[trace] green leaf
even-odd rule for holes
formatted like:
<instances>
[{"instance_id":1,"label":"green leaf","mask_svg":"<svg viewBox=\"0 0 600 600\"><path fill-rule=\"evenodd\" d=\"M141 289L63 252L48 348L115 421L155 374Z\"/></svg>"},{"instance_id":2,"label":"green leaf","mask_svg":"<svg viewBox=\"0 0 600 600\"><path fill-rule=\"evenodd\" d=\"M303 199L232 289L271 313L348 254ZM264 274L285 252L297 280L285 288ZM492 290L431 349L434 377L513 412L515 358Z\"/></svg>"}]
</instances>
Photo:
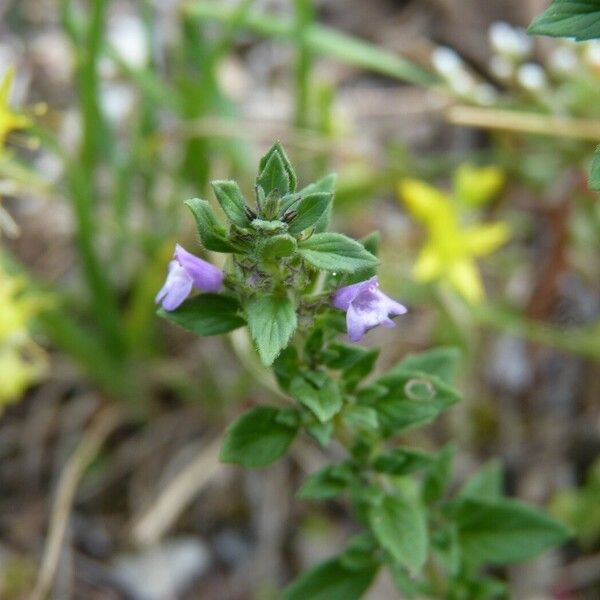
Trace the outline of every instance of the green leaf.
<instances>
[{"instance_id":1,"label":"green leaf","mask_svg":"<svg viewBox=\"0 0 600 600\"><path fill-rule=\"evenodd\" d=\"M370 432L378 430L379 427L379 423L376 411L369 407L361 405L348 405L344 411L343 414L344 421L353 429L359 432Z\"/></svg>"},{"instance_id":2,"label":"green leaf","mask_svg":"<svg viewBox=\"0 0 600 600\"><path fill-rule=\"evenodd\" d=\"M281 161L289 183L288 191L284 191L280 189L280 196L283 196L289 192L293 192L296 190L297 182L295 171L281 143L277 141L271 147L264 156L260 159L259 166L259 172L264 171L273 154L277 154ZM268 194L270 190L264 189L265 193Z\"/></svg>"},{"instance_id":3,"label":"green leaf","mask_svg":"<svg viewBox=\"0 0 600 600\"><path fill-rule=\"evenodd\" d=\"M297 493L298 498L303 499L329 499L340 495L349 485L354 476L351 463L347 462L342 464L328 466L310 475Z\"/></svg>"},{"instance_id":4,"label":"green leaf","mask_svg":"<svg viewBox=\"0 0 600 600\"><path fill-rule=\"evenodd\" d=\"M236 463L246 467L262 467L270 464L284 454L294 439L298 431L299 417L297 411L290 409L281 409L266 406L252 409L244 414L236 420L227 428L220 456L221 461L229 463Z\"/></svg>"},{"instance_id":5,"label":"green leaf","mask_svg":"<svg viewBox=\"0 0 600 600\"><path fill-rule=\"evenodd\" d=\"M598 146L594 155L592 162L590 175L589 180L589 186L591 190L596 191L600 191L600 146Z\"/></svg>"},{"instance_id":6,"label":"green leaf","mask_svg":"<svg viewBox=\"0 0 600 600\"><path fill-rule=\"evenodd\" d=\"M459 393L434 375L420 372L406 372L396 369L373 382L378 389L385 388L388 392L380 396L371 404L377 411L383 431L388 435L394 434L425 425L433 420L445 410L461 399Z\"/></svg>"},{"instance_id":7,"label":"green leaf","mask_svg":"<svg viewBox=\"0 0 600 600\"><path fill-rule=\"evenodd\" d=\"M492 460L466 482L463 486L459 494L460 497L467 497L485 500L495 500L501 498L503 494L503 475L501 465L497 460Z\"/></svg>"},{"instance_id":8,"label":"green leaf","mask_svg":"<svg viewBox=\"0 0 600 600\"><path fill-rule=\"evenodd\" d=\"M332 194L325 192L316 192L303 197L295 209L296 215L289 225L288 232L293 235L297 235L315 224L329 208L332 202Z\"/></svg>"},{"instance_id":9,"label":"green leaf","mask_svg":"<svg viewBox=\"0 0 600 600\"><path fill-rule=\"evenodd\" d=\"M455 453L455 449L452 444L448 444L438 453L428 471L424 482L422 494L423 500L428 503L436 501L442 497L451 482L453 470L452 469Z\"/></svg>"},{"instance_id":10,"label":"green leaf","mask_svg":"<svg viewBox=\"0 0 600 600\"><path fill-rule=\"evenodd\" d=\"M319 192L332 193L332 201L328 204L327 208L315 224L315 232L320 233L326 231L330 223L333 203L333 196L337 180L337 174L330 174L311 184L305 187L301 192L302 196Z\"/></svg>"},{"instance_id":11,"label":"green leaf","mask_svg":"<svg viewBox=\"0 0 600 600\"><path fill-rule=\"evenodd\" d=\"M318 422L313 424L305 426L306 432L318 442L322 447L326 447L329 443L331 439L333 433L334 427L333 421L329 421L324 423Z\"/></svg>"},{"instance_id":12,"label":"green leaf","mask_svg":"<svg viewBox=\"0 0 600 600\"><path fill-rule=\"evenodd\" d=\"M272 152L269 157L265 165L261 170L256 183L261 187L264 192L265 196L276 190L280 197L288 193L290 186L289 177L280 154L277 152Z\"/></svg>"},{"instance_id":13,"label":"green leaf","mask_svg":"<svg viewBox=\"0 0 600 600\"><path fill-rule=\"evenodd\" d=\"M337 174L332 173L325 176L317 181L310 184L301 190L300 194L303 196L315 193L322 192L334 194L337 178Z\"/></svg>"},{"instance_id":14,"label":"green leaf","mask_svg":"<svg viewBox=\"0 0 600 600\"><path fill-rule=\"evenodd\" d=\"M240 306L235 298L219 294L206 293L186 300L176 311L166 311L162 308L157 311L158 315L183 328L202 336L209 336L223 334L245 325L245 321L240 315Z\"/></svg>"},{"instance_id":15,"label":"green leaf","mask_svg":"<svg viewBox=\"0 0 600 600\"><path fill-rule=\"evenodd\" d=\"M393 368L391 372L410 371L419 371L433 375L450 384L454 381L460 357L460 352L458 348L452 347L439 347L428 351L407 355Z\"/></svg>"},{"instance_id":16,"label":"green leaf","mask_svg":"<svg viewBox=\"0 0 600 600\"><path fill-rule=\"evenodd\" d=\"M279 355L273 364L273 370L279 384L284 390L288 390L293 378L299 371L300 367L299 363L298 350L293 346L287 346Z\"/></svg>"},{"instance_id":17,"label":"green leaf","mask_svg":"<svg viewBox=\"0 0 600 600\"><path fill-rule=\"evenodd\" d=\"M215 195L222 209L231 222L240 227L248 227L250 222L246 213L247 206L243 196L236 182L229 180L218 180L210 182L215 194Z\"/></svg>"},{"instance_id":18,"label":"green leaf","mask_svg":"<svg viewBox=\"0 0 600 600\"><path fill-rule=\"evenodd\" d=\"M216 217L209 203L205 200L195 198L184 202L190 209L194 217L202 244L206 248L217 252L234 253L238 253L243 251L239 246L229 241L226 230Z\"/></svg>"},{"instance_id":19,"label":"green leaf","mask_svg":"<svg viewBox=\"0 0 600 600\"><path fill-rule=\"evenodd\" d=\"M345 370L351 368L365 357L369 350L357 345L352 345L335 342L329 345L325 354L324 363L328 368L339 370Z\"/></svg>"},{"instance_id":20,"label":"green leaf","mask_svg":"<svg viewBox=\"0 0 600 600\"><path fill-rule=\"evenodd\" d=\"M357 270L374 266L378 264L378 260L358 242L338 233L317 233L299 244L299 252L307 262L318 269L336 272L353 272Z\"/></svg>"},{"instance_id":21,"label":"green leaf","mask_svg":"<svg viewBox=\"0 0 600 600\"><path fill-rule=\"evenodd\" d=\"M596 0L554 0L550 6L533 21L528 30L529 35L544 35L556 37L566 37L581 41L600 38L600 3Z\"/></svg>"},{"instance_id":22,"label":"green leaf","mask_svg":"<svg viewBox=\"0 0 600 600\"><path fill-rule=\"evenodd\" d=\"M310 409L317 418L323 423L328 421L340 411L342 407L342 397L337 383L327 376L322 385L316 385L312 381L308 381L307 378L311 373L303 373L303 375L296 376L292 381L290 387L290 394L303 405Z\"/></svg>"},{"instance_id":23,"label":"green leaf","mask_svg":"<svg viewBox=\"0 0 600 600\"><path fill-rule=\"evenodd\" d=\"M283 591L282 600L359 600L370 585L379 569L377 564L368 564L362 568L350 568L339 558L334 558L309 569L303 573Z\"/></svg>"},{"instance_id":24,"label":"green leaf","mask_svg":"<svg viewBox=\"0 0 600 600\"><path fill-rule=\"evenodd\" d=\"M372 372L380 352L380 348L371 348L366 351L355 364L343 370L343 380L346 386L346 389L352 389L365 377Z\"/></svg>"},{"instance_id":25,"label":"green leaf","mask_svg":"<svg viewBox=\"0 0 600 600\"><path fill-rule=\"evenodd\" d=\"M377 271L376 266L371 266L371 267L360 269L350 275L346 275L343 279L338 276L337 281L331 275L330 280L332 287L337 287L340 285L348 285L364 281L376 275ZM379 232L375 231L359 240L359 243L369 252L376 257L378 253L380 237Z\"/></svg>"},{"instance_id":26,"label":"green leaf","mask_svg":"<svg viewBox=\"0 0 600 600\"><path fill-rule=\"evenodd\" d=\"M392 562L389 566L392 580L396 588L401 594L401 598L404 600L411 600L420 596L419 594L421 586L420 582L414 579L406 570L406 568L398 564ZM423 593L420 597L425 597Z\"/></svg>"},{"instance_id":27,"label":"green leaf","mask_svg":"<svg viewBox=\"0 0 600 600\"><path fill-rule=\"evenodd\" d=\"M472 498L464 498L457 502L453 510L452 515L458 527L459 539L463 555L468 562L475 565L490 563L499 565L527 560L550 548L564 543L570 536L569 531L561 524L535 508L516 500L510 499L487 500Z\"/></svg>"},{"instance_id":28,"label":"green leaf","mask_svg":"<svg viewBox=\"0 0 600 600\"><path fill-rule=\"evenodd\" d=\"M360 240L359 240L365 249L375 256L377 256L379 251L380 239L380 235L379 231L374 231L369 234Z\"/></svg>"},{"instance_id":29,"label":"green leaf","mask_svg":"<svg viewBox=\"0 0 600 600\"><path fill-rule=\"evenodd\" d=\"M372 507L369 513L369 522L374 533L380 543L393 557L396 562L405 566L414 572L419 572L426 562L428 549L428 540L426 516L423 508L415 503L396 496L386 496L380 504Z\"/></svg>"},{"instance_id":30,"label":"green leaf","mask_svg":"<svg viewBox=\"0 0 600 600\"><path fill-rule=\"evenodd\" d=\"M292 236L285 234L281 234L265 239L260 246L260 253L263 259L270 260L274 260L292 255L297 250L297 242Z\"/></svg>"},{"instance_id":31,"label":"green leaf","mask_svg":"<svg viewBox=\"0 0 600 600\"><path fill-rule=\"evenodd\" d=\"M381 453L374 458L373 467L376 471L396 475L406 475L430 466L435 458L429 453L424 451L411 448L404 448L395 448L390 451Z\"/></svg>"},{"instance_id":32,"label":"green leaf","mask_svg":"<svg viewBox=\"0 0 600 600\"><path fill-rule=\"evenodd\" d=\"M378 546L377 541L369 530L353 536L349 541L347 546L340 558L343 565L352 570L363 569L378 566L377 552Z\"/></svg>"},{"instance_id":33,"label":"green leaf","mask_svg":"<svg viewBox=\"0 0 600 600\"><path fill-rule=\"evenodd\" d=\"M278 355L287 345L297 326L297 318L293 303L286 297L271 295L265 295L250 300L246 305L247 321L251 335L254 340L261 359L264 365L270 366Z\"/></svg>"}]
</instances>

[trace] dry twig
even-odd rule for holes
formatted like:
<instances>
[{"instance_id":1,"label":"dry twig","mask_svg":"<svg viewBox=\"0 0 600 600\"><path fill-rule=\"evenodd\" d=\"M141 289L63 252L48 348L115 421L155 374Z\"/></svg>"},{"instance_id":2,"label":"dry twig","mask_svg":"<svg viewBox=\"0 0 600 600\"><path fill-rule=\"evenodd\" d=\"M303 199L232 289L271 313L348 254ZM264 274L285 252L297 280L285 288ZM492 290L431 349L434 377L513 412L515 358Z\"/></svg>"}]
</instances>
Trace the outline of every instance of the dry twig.
<instances>
[{"instance_id":1,"label":"dry twig","mask_svg":"<svg viewBox=\"0 0 600 600\"><path fill-rule=\"evenodd\" d=\"M220 467L218 456L222 441L221 435L202 449L166 486L157 498L143 515L137 519L132 528L132 537L137 544L144 545L153 545L159 540L179 516L188 504L211 479Z\"/></svg>"},{"instance_id":2,"label":"dry twig","mask_svg":"<svg viewBox=\"0 0 600 600\"><path fill-rule=\"evenodd\" d=\"M58 483L49 523L49 529L35 587L29 600L44 600L50 592L59 563L62 547L74 499L80 481L88 466L97 454L103 443L121 422L121 412L114 407L110 407L99 413L62 470Z\"/></svg>"}]
</instances>

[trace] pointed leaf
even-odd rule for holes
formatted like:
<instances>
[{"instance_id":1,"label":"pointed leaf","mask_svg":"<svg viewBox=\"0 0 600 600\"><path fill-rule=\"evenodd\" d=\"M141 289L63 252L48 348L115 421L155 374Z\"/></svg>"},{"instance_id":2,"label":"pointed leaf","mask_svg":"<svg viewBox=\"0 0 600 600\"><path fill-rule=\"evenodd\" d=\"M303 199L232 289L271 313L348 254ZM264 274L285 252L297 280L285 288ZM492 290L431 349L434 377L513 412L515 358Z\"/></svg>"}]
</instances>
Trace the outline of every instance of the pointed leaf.
<instances>
[{"instance_id":1,"label":"pointed leaf","mask_svg":"<svg viewBox=\"0 0 600 600\"><path fill-rule=\"evenodd\" d=\"M247 320L251 335L254 340L261 359L264 365L269 366L287 345L297 326L297 318L293 304L288 298L272 295L266 295L250 300L246 306Z\"/></svg>"},{"instance_id":2,"label":"pointed leaf","mask_svg":"<svg viewBox=\"0 0 600 600\"><path fill-rule=\"evenodd\" d=\"M600 3L596 0L554 0L550 6L533 21L528 30L529 35L544 35L556 37L568 37L580 41L600 38Z\"/></svg>"},{"instance_id":3,"label":"pointed leaf","mask_svg":"<svg viewBox=\"0 0 600 600\"><path fill-rule=\"evenodd\" d=\"M290 222L288 232L293 235L296 235L314 225L330 207L333 197L331 193L323 192L317 192L304 196L297 206L296 211L296 217Z\"/></svg>"},{"instance_id":4,"label":"pointed leaf","mask_svg":"<svg viewBox=\"0 0 600 600\"><path fill-rule=\"evenodd\" d=\"M377 572L378 565L374 563L367 564L361 568L355 569L345 565L339 557L319 564L302 573L297 579L285 589L282 595L282 600L359 600L370 585Z\"/></svg>"},{"instance_id":5,"label":"pointed leaf","mask_svg":"<svg viewBox=\"0 0 600 600\"><path fill-rule=\"evenodd\" d=\"M328 421L340 411L342 407L342 397L338 385L331 378L327 377L324 383L319 387L315 386L312 382L306 380L306 374L297 376L292 381L290 387L290 392L293 397L312 411L321 423Z\"/></svg>"},{"instance_id":6,"label":"pointed leaf","mask_svg":"<svg viewBox=\"0 0 600 600\"><path fill-rule=\"evenodd\" d=\"M299 252L307 262L318 269L336 272L353 272L357 270L374 266L378 264L377 258L370 253L358 242L338 233L317 233L299 244Z\"/></svg>"},{"instance_id":7,"label":"pointed leaf","mask_svg":"<svg viewBox=\"0 0 600 600\"><path fill-rule=\"evenodd\" d=\"M387 452L383 452L377 455L373 462L373 467L376 471L396 475L406 475L430 466L435 457L424 451L412 448L395 448Z\"/></svg>"},{"instance_id":8,"label":"pointed leaf","mask_svg":"<svg viewBox=\"0 0 600 600\"><path fill-rule=\"evenodd\" d=\"M391 435L427 424L432 421L445 410L460 400L460 394L436 376L421 372L406 372L395 369L374 382L378 388L387 388L387 393L378 397L371 405L377 410L381 426L385 434Z\"/></svg>"},{"instance_id":9,"label":"pointed leaf","mask_svg":"<svg viewBox=\"0 0 600 600\"><path fill-rule=\"evenodd\" d=\"M243 251L239 246L229 241L226 230L216 217L209 203L205 200L195 198L184 202L191 210L195 220L200 238L202 243L205 248L218 252L231 253L235 253Z\"/></svg>"},{"instance_id":10,"label":"pointed leaf","mask_svg":"<svg viewBox=\"0 0 600 600\"><path fill-rule=\"evenodd\" d=\"M259 172L262 172L273 154L278 154L281 160L289 182L289 192L293 192L296 190L297 182L297 178L293 167L283 147L280 142L275 142L268 151L261 159L259 163ZM282 197L285 193L280 190L280 194Z\"/></svg>"},{"instance_id":11,"label":"pointed leaf","mask_svg":"<svg viewBox=\"0 0 600 600\"><path fill-rule=\"evenodd\" d=\"M503 493L503 475L501 466L499 462L495 460L490 462L486 465L466 482L459 493L459 497L467 497L485 500L495 500L501 498Z\"/></svg>"},{"instance_id":12,"label":"pointed leaf","mask_svg":"<svg viewBox=\"0 0 600 600\"><path fill-rule=\"evenodd\" d=\"M326 231L330 222L333 203L333 197L337 180L337 174L333 173L326 176L316 182L310 184L303 189L301 193L302 195L306 195L318 192L326 192L332 194L332 202L330 202L325 211L314 225L316 234Z\"/></svg>"},{"instance_id":13,"label":"pointed leaf","mask_svg":"<svg viewBox=\"0 0 600 600\"><path fill-rule=\"evenodd\" d=\"M389 552L397 562L418 573L424 565L427 558L428 544L427 524L424 509L415 503L399 497L391 496L386 496L380 504L372 507L369 512L369 521L372 529L381 545Z\"/></svg>"},{"instance_id":14,"label":"pointed leaf","mask_svg":"<svg viewBox=\"0 0 600 600\"><path fill-rule=\"evenodd\" d=\"M349 485L354 475L350 462L328 466L310 475L297 493L298 498L303 499L326 499L333 498L340 495Z\"/></svg>"},{"instance_id":15,"label":"pointed leaf","mask_svg":"<svg viewBox=\"0 0 600 600\"><path fill-rule=\"evenodd\" d=\"M235 181L227 180L219 180L211 182L215 195L221 207L228 218L231 222L240 227L248 227L250 222L246 213L247 206L240 189Z\"/></svg>"},{"instance_id":16,"label":"pointed leaf","mask_svg":"<svg viewBox=\"0 0 600 600\"><path fill-rule=\"evenodd\" d=\"M221 461L239 464L246 467L262 467L272 463L285 453L297 434L299 421L298 412L292 409L281 409L266 406L252 409L241 416L227 428L220 456Z\"/></svg>"},{"instance_id":17,"label":"pointed leaf","mask_svg":"<svg viewBox=\"0 0 600 600\"><path fill-rule=\"evenodd\" d=\"M490 562L498 565L521 561L531 558L550 548L564 543L569 538L569 531L561 524L535 508L516 500L510 499L487 500L471 498L464 498L458 502L453 512L453 516L458 526L459 538L463 555L467 561L476 565Z\"/></svg>"},{"instance_id":18,"label":"pointed leaf","mask_svg":"<svg viewBox=\"0 0 600 600\"><path fill-rule=\"evenodd\" d=\"M283 161L279 152L273 152L260 172L257 183L262 189L267 198L271 192L277 191L280 197L288 193L290 189L290 180Z\"/></svg>"}]
</instances>

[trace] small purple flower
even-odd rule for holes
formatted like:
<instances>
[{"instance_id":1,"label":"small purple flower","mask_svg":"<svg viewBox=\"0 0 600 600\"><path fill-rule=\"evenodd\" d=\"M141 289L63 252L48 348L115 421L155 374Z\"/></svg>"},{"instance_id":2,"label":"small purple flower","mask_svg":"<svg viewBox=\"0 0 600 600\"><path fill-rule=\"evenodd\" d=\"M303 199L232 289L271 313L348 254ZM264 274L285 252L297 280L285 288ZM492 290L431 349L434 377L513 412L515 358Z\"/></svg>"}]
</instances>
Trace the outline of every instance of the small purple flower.
<instances>
[{"instance_id":1,"label":"small purple flower","mask_svg":"<svg viewBox=\"0 0 600 600\"><path fill-rule=\"evenodd\" d=\"M222 286L224 275L222 271L213 265L193 255L177 244L174 255L174 259L170 261L165 283L154 300L157 304L161 303L164 310L173 311L183 303L193 288L211 292L218 292Z\"/></svg>"},{"instance_id":2,"label":"small purple flower","mask_svg":"<svg viewBox=\"0 0 600 600\"><path fill-rule=\"evenodd\" d=\"M350 340L355 342L360 341L366 331L379 325L390 328L396 326L390 317L407 313L407 308L391 299L379 290L378 278L375 276L365 281L343 287L335 292L332 302L335 307L346 311L347 329Z\"/></svg>"}]
</instances>

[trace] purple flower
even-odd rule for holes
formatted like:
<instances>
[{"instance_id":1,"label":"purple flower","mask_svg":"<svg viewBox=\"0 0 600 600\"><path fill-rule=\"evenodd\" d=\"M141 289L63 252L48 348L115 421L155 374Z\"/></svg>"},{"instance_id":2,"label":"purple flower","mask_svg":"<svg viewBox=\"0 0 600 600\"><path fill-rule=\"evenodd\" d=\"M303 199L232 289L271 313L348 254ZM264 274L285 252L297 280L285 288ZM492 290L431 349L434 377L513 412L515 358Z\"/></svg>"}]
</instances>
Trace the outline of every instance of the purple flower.
<instances>
[{"instance_id":1,"label":"purple flower","mask_svg":"<svg viewBox=\"0 0 600 600\"><path fill-rule=\"evenodd\" d=\"M391 299L379 290L378 278L375 276L365 281L343 287L335 292L332 302L335 307L346 311L347 329L350 340L356 342L362 338L366 331L379 325L386 327L394 327L395 323L390 319L390 315L394 316L403 314L407 312L407 308Z\"/></svg>"},{"instance_id":2,"label":"purple flower","mask_svg":"<svg viewBox=\"0 0 600 600\"><path fill-rule=\"evenodd\" d=\"M165 283L154 300L157 304L161 303L164 310L173 311L183 303L193 288L211 292L218 292L222 285L224 276L223 272L213 265L189 253L181 245L176 245L174 259L170 261Z\"/></svg>"}]
</instances>

